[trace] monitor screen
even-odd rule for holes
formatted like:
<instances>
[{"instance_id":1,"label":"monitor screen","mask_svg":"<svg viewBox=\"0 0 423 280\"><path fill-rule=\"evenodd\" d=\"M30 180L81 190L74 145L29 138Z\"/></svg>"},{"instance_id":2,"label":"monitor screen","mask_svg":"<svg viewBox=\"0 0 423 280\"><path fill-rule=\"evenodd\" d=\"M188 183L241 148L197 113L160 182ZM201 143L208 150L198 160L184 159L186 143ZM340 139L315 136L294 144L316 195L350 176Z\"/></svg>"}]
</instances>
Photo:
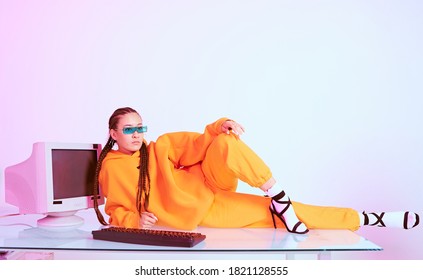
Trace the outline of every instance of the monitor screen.
<instances>
[{"instance_id":1,"label":"monitor screen","mask_svg":"<svg viewBox=\"0 0 423 280\"><path fill-rule=\"evenodd\" d=\"M93 190L95 171L97 159L97 155L96 150L81 150L59 149L52 149L52 163L53 189L53 196L55 201L68 198L74 198L76 197L93 195Z\"/></svg>"}]
</instances>

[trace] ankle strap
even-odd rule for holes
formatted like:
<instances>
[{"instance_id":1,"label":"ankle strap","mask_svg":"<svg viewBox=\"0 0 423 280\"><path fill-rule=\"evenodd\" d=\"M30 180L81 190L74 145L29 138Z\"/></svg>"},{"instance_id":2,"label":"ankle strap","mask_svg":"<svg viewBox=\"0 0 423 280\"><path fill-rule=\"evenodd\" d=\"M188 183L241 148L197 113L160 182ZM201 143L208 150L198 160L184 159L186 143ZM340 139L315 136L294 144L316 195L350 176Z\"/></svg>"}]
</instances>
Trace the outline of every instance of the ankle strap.
<instances>
[{"instance_id":1,"label":"ankle strap","mask_svg":"<svg viewBox=\"0 0 423 280\"><path fill-rule=\"evenodd\" d=\"M362 225L368 225L369 223L369 219L367 213L366 213L363 211L362 213L364 217L364 224Z\"/></svg>"},{"instance_id":2,"label":"ankle strap","mask_svg":"<svg viewBox=\"0 0 423 280\"><path fill-rule=\"evenodd\" d=\"M367 212L366 214L363 210L364 220L364 225L376 226L381 227L386 227L386 226L383 221L383 217L385 214L385 212L382 212L379 214L373 212L369 213L370 214L374 216L376 220L374 223L370 224L369 225L369 220Z\"/></svg>"},{"instance_id":3,"label":"ankle strap","mask_svg":"<svg viewBox=\"0 0 423 280\"><path fill-rule=\"evenodd\" d=\"M404 215L403 228L406 229L414 228L416 226L420 223L420 218L418 214L416 212L415 215L415 220L416 218L414 225L413 225L410 227L409 228L408 221L408 217L410 212L408 211L406 211Z\"/></svg>"},{"instance_id":4,"label":"ankle strap","mask_svg":"<svg viewBox=\"0 0 423 280\"><path fill-rule=\"evenodd\" d=\"M282 190L281 192L273 197L271 197L275 200L280 200L285 196L285 192Z\"/></svg>"}]
</instances>

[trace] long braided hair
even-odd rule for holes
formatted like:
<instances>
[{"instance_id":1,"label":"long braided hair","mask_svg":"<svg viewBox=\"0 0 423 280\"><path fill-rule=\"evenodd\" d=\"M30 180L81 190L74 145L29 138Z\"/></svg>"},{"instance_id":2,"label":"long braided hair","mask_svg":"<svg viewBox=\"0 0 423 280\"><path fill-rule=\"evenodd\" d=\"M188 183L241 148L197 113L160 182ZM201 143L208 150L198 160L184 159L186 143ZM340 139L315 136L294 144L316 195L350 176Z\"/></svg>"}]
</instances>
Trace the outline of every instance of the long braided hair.
<instances>
[{"instance_id":1,"label":"long braided hair","mask_svg":"<svg viewBox=\"0 0 423 280\"><path fill-rule=\"evenodd\" d=\"M148 163L149 159L147 147L146 143L143 141L140 151L139 178L138 183L136 202L137 210L140 215L142 211L148 209L149 198L150 188L150 176L148 170ZM98 179L102 164L104 159L108 153L114 146L116 142L110 135L108 140L101 152L97 163L95 175L94 188L94 208L99 222L104 225L108 224L105 220L103 216L98 207L98 203L97 199L99 192L99 183ZM125 115L129 113L138 113L137 111L129 107L124 107L116 110L114 112L109 119L109 129L116 129L121 116Z\"/></svg>"}]
</instances>

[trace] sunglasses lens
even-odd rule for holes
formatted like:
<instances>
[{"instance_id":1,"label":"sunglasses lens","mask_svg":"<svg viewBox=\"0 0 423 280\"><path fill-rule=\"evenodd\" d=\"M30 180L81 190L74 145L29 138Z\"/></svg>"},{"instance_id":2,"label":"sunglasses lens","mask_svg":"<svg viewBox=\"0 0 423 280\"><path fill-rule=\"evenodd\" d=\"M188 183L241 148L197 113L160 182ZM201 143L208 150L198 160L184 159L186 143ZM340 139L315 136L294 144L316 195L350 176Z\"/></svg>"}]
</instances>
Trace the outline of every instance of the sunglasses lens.
<instances>
[{"instance_id":1,"label":"sunglasses lens","mask_svg":"<svg viewBox=\"0 0 423 280\"><path fill-rule=\"evenodd\" d=\"M140 126L142 127L137 127L137 132L139 133L143 133L147 131L147 126Z\"/></svg>"},{"instance_id":2,"label":"sunglasses lens","mask_svg":"<svg viewBox=\"0 0 423 280\"><path fill-rule=\"evenodd\" d=\"M124 127L122 131L123 131L123 134L133 134L136 130L139 133L143 133L147 131L147 126L141 126L139 127Z\"/></svg>"},{"instance_id":3,"label":"sunglasses lens","mask_svg":"<svg viewBox=\"0 0 423 280\"><path fill-rule=\"evenodd\" d=\"M123 134L131 134L135 132L136 128L137 127L126 127L124 128L123 129Z\"/></svg>"}]
</instances>

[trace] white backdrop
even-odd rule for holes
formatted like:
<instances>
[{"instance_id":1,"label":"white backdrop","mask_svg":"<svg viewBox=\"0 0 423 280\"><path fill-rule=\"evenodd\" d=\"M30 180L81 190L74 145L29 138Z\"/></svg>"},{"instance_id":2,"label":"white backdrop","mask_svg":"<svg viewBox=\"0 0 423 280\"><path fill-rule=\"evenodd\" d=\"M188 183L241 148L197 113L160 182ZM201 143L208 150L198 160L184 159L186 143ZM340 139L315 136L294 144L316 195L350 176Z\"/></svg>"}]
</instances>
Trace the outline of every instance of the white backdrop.
<instances>
[{"instance_id":1,"label":"white backdrop","mask_svg":"<svg viewBox=\"0 0 423 280\"><path fill-rule=\"evenodd\" d=\"M202 131L205 125L223 116L235 119L247 128L243 138L272 168L276 178L291 195L292 199L311 204L353 207L361 211L410 210L422 213L423 175L422 91L423 5L419 0L327 1L304 0L294 1L263 0L163 1L0 1L0 114L2 125L0 152L0 207L4 202L4 168L28 158L34 141L85 142L105 143L107 135L107 120L114 109L123 106L131 106L140 112L149 128L146 138L153 141L162 133L181 130ZM385 248L383 252L338 253L337 258L396 259L423 259L423 227L409 231L395 229L363 228L358 233ZM257 192L241 183L240 191Z\"/></svg>"}]
</instances>

